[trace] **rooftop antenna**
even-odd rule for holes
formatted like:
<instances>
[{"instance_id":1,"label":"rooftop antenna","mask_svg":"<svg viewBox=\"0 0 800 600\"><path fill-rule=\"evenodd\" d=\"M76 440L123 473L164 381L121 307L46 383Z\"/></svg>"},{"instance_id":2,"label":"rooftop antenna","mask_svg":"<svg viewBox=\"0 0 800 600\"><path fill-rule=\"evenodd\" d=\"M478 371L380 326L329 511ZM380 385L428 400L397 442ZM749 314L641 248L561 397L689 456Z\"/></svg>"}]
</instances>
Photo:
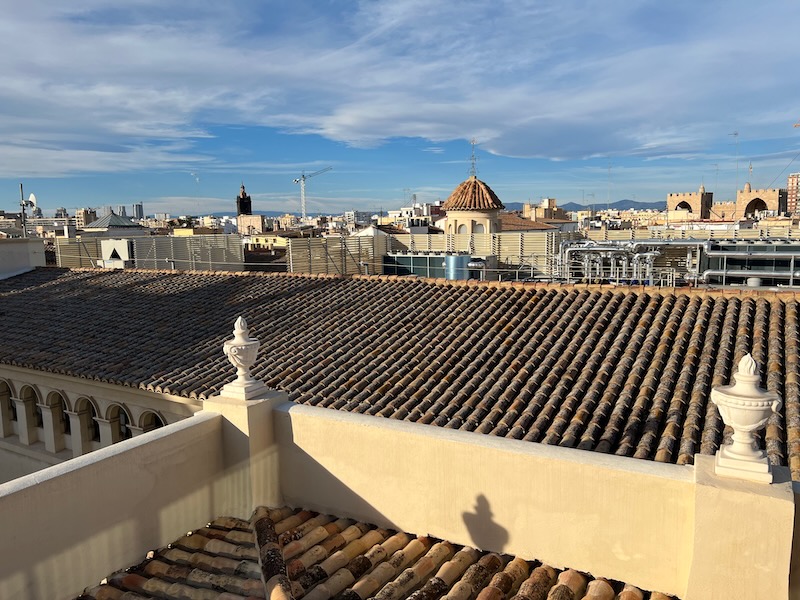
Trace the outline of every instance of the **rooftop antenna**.
<instances>
[{"instance_id":1,"label":"rooftop antenna","mask_svg":"<svg viewBox=\"0 0 800 600\"><path fill-rule=\"evenodd\" d=\"M293 183L300 184L301 198L301 214L302 222L305 223L307 217L306 208L305 185L306 179L308 179L332 170L331 166L327 167L322 169L308 175L307 176L303 170L300 177L293 180Z\"/></svg>"},{"instance_id":2,"label":"rooftop antenna","mask_svg":"<svg viewBox=\"0 0 800 600\"><path fill-rule=\"evenodd\" d=\"M190 170L190 176L194 179L196 184L195 187L195 211L199 218L200 212L199 191L200 177L198 173Z\"/></svg>"},{"instance_id":3,"label":"rooftop antenna","mask_svg":"<svg viewBox=\"0 0 800 600\"><path fill-rule=\"evenodd\" d=\"M734 136L736 147L736 194L738 194L739 178L739 145L738 140L739 132L735 131L728 135ZM734 196L734 202L736 197Z\"/></svg>"},{"instance_id":4,"label":"rooftop antenna","mask_svg":"<svg viewBox=\"0 0 800 600\"><path fill-rule=\"evenodd\" d=\"M25 210L28 205L24 199L23 186L22 182L19 184L20 190L20 203L22 215L21 219L22 223L22 234L23 238L27 238L26 218L26 214Z\"/></svg>"},{"instance_id":5,"label":"rooftop antenna","mask_svg":"<svg viewBox=\"0 0 800 600\"><path fill-rule=\"evenodd\" d=\"M475 147L477 143L476 139L473 137L470 142L472 147L471 158L471 165L470 174L472 177L476 177L477 171L476 167L476 163L477 159L475 153Z\"/></svg>"},{"instance_id":6,"label":"rooftop antenna","mask_svg":"<svg viewBox=\"0 0 800 600\"><path fill-rule=\"evenodd\" d=\"M718 179L719 167L718 163L714 163L711 165L715 167L715 182L714 193L717 193L718 189Z\"/></svg>"}]
</instances>

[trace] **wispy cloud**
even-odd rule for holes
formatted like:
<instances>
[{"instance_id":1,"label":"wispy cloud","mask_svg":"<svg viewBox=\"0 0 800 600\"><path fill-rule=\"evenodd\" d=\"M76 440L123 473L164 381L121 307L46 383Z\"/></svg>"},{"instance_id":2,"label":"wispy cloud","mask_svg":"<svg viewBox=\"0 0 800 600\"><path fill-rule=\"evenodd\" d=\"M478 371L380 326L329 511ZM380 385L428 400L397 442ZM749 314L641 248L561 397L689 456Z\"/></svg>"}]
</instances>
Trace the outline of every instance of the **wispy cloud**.
<instances>
[{"instance_id":1,"label":"wispy cloud","mask_svg":"<svg viewBox=\"0 0 800 600\"><path fill-rule=\"evenodd\" d=\"M424 153L441 154L446 141L479 138L482 149L499 156L565 160L604 156L696 158L738 128L752 140L791 137L800 86L795 77L796 35L800 4L785 2L760 11L741 0L694 3L571 1L545 6L534 0L434 3L417 0L378 0L327 6L307 0L266 5L253 1L183 3L176 0L130 0L110 5L99 0L77 0L62 5L43 0L7 4L0 31L0 177L167 170L296 172L310 165L299 160L282 165L269 164L217 147L209 153L216 125L268 127L299 134L311 134L356 148L375 147L397 138L422 138Z\"/></svg>"}]
</instances>

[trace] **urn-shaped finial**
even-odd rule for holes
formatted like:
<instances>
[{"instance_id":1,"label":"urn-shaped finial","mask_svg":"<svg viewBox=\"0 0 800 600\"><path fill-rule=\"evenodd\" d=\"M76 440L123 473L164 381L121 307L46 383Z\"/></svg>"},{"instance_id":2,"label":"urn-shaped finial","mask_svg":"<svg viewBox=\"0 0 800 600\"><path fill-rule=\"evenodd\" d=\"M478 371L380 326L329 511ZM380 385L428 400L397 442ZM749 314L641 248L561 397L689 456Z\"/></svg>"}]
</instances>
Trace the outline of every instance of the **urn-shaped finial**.
<instances>
[{"instance_id":1,"label":"urn-shaped finial","mask_svg":"<svg viewBox=\"0 0 800 600\"><path fill-rule=\"evenodd\" d=\"M236 396L245 399L250 399L261 393L266 389L263 383L252 377L250 370L256 359L260 345L258 340L249 337L249 331L246 320L241 315L236 319L233 332L234 338L223 343L223 350L226 356L237 371L237 380L223 387L223 394Z\"/></svg>"},{"instance_id":2,"label":"urn-shaped finial","mask_svg":"<svg viewBox=\"0 0 800 600\"><path fill-rule=\"evenodd\" d=\"M749 353L740 360L737 373L733 375L735 381L734 385L716 387L711 392L711 400L717 406L725 424L733 429L732 443L721 447L716 456L715 470L718 475L772 483L772 474L765 452L757 448L754 433L764 427L770 416L780 410L781 400L776 393L763 390L759 385L758 365Z\"/></svg>"}]
</instances>

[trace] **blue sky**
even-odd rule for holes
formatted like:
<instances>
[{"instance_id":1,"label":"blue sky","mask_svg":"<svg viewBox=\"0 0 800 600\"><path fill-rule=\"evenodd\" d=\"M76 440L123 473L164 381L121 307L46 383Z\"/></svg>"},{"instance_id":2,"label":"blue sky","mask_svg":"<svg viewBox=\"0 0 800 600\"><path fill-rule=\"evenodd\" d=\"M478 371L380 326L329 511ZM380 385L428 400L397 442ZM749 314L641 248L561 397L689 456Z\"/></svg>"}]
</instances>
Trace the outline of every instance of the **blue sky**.
<instances>
[{"instance_id":1,"label":"blue sky","mask_svg":"<svg viewBox=\"0 0 800 600\"><path fill-rule=\"evenodd\" d=\"M800 171L800 132L800 81L797 77L799 2L787 0L758 4L736 0L674 1L563 0L558 2L516 0L437 2L429 0L275 1L72 0L68 3L0 0L4 15L0 27L0 210L18 211L20 181L47 214L56 208L144 203L146 213L200 214L231 209L242 180L253 197L255 210L299 211L299 188L292 179L330 165L334 169L307 182L309 214L399 208L415 193L420 200L444 199L469 173L470 139L477 139L478 174L507 203L545 198L600 204L623 198L663 202L670 191L694 191L702 182L721 201L750 179L754 187L785 186L787 173Z\"/></svg>"}]
</instances>

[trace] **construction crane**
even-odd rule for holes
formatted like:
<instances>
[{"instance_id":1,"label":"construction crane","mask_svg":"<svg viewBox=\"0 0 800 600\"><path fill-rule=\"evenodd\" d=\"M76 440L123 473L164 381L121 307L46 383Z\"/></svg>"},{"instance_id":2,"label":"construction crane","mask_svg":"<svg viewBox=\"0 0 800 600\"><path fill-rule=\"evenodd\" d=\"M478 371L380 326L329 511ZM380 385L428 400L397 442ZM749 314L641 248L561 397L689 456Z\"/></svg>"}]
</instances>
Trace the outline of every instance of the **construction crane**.
<instances>
[{"instance_id":1,"label":"construction crane","mask_svg":"<svg viewBox=\"0 0 800 600\"><path fill-rule=\"evenodd\" d=\"M301 210L302 222L305 222L307 216L306 211L305 184L306 180L329 171L333 168L329 166L308 175L303 171L300 177L293 180L295 184L300 184L301 200Z\"/></svg>"}]
</instances>

